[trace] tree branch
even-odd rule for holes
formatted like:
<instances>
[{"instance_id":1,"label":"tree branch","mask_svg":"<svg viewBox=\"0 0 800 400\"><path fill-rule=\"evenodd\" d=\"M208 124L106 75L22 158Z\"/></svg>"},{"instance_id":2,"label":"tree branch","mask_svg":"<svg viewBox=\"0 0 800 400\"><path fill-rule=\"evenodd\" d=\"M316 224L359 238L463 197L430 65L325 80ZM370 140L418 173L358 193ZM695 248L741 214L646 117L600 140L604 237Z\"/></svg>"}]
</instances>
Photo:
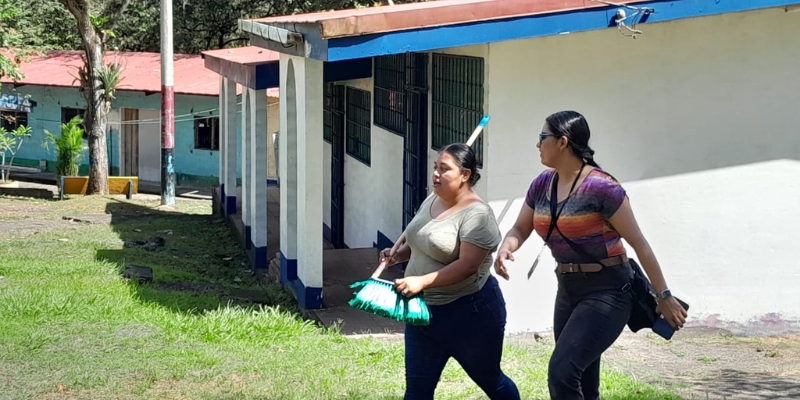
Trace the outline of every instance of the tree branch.
<instances>
[{"instance_id":1,"label":"tree branch","mask_svg":"<svg viewBox=\"0 0 800 400\"><path fill-rule=\"evenodd\" d=\"M102 12L101 16L104 16L108 18L108 22L105 24L104 29L113 30L113 29L117 23L128 6L131 0L109 0Z\"/></svg>"}]
</instances>

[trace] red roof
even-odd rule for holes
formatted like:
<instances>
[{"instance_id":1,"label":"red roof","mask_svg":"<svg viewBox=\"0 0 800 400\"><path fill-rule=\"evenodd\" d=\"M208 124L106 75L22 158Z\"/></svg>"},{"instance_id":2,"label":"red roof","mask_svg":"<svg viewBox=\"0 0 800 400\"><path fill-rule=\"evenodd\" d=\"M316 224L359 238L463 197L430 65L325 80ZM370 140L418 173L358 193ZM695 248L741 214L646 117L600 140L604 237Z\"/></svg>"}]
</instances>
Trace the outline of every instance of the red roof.
<instances>
[{"instance_id":1,"label":"red roof","mask_svg":"<svg viewBox=\"0 0 800 400\"><path fill-rule=\"evenodd\" d=\"M81 55L84 51L76 50L49 50L45 56L31 56L29 61L21 65L25 78L15 84L64 87L79 87L75 79L77 71L74 67L82 65ZM154 93L161 91L161 59L159 53L129 52L119 52L117 58L125 68L118 90ZM205 68L203 58L199 55L174 54L174 90L176 94L211 96L219 96L219 75ZM114 63L114 52L106 52L105 63ZM2 83L15 83L7 77L2 77Z\"/></svg>"},{"instance_id":2,"label":"red roof","mask_svg":"<svg viewBox=\"0 0 800 400\"><path fill-rule=\"evenodd\" d=\"M333 11L329 12L291 15L258 19L252 19L253 22L271 25L292 24L318 24L322 38L328 38L363 35L375 33L414 29L510 18L570 11L609 6L606 4L589 0L441 0L397 5ZM614 3L623 4L642 2L644 0L618 0Z\"/></svg>"}]
</instances>

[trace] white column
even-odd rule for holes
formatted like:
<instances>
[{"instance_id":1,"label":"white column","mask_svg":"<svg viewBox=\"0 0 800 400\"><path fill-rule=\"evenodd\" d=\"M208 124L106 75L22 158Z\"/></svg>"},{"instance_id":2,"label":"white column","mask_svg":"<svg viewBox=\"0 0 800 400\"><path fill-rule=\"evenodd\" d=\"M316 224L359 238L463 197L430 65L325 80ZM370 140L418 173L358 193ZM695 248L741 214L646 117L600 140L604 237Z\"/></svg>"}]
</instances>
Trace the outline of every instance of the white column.
<instances>
[{"instance_id":1,"label":"white column","mask_svg":"<svg viewBox=\"0 0 800 400\"><path fill-rule=\"evenodd\" d=\"M241 158L241 173L242 177L241 194L241 218L244 226L245 238L245 248L249 250L251 238L250 203L250 198L249 194L250 190L251 172L250 170L251 130L249 114L251 113L248 98L249 89L243 86L242 90L241 117L241 141L242 145Z\"/></svg>"},{"instance_id":2,"label":"white column","mask_svg":"<svg viewBox=\"0 0 800 400\"><path fill-rule=\"evenodd\" d=\"M281 263L281 283L289 283L297 280L297 136L297 91L294 64L290 56L281 53L280 60L280 78L279 109L280 113L279 142L279 161L278 165L280 188L280 241Z\"/></svg>"},{"instance_id":3,"label":"white column","mask_svg":"<svg viewBox=\"0 0 800 400\"><path fill-rule=\"evenodd\" d=\"M226 150L225 163L226 177L225 182L226 198L226 214L236 214L237 190L237 142L238 136L236 120L236 94L237 84L224 77L225 115L225 122Z\"/></svg>"},{"instance_id":4,"label":"white column","mask_svg":"<svg viewBox=\"0 0 800 400\"><path fill-rule=\"evenodd\" d=\"M220 74L218 103L219 105L219 123L218 127L219 131L219 145L218 154L219 162L218 181L220 186L224 188L225 181L226 177L225 172L225 149L226 141L224 122L225 114L224 85L224 77ZM220 200L224 203L224 197ZM224 196L224 192L219 195Z\"/></svg>"},{"instance_id":5,"label":"white column","mask_svg":"<svg viewBox=\"0 0 800 400\"><path fill-rule=\"evenodd\" d=\"M269 133L267 129L267 97L266 90L256 90L247 88L250 114L250 157L251 163L250 182L250 214L252 239L253 267L257 269L267 268L267 150Z\"/></svg>"},{"instance_id":6,"label":"white column","mask_svg":"<svg viewBox=\"0 0 800 400\"><path fill-rule=\"evenodd\" d=\"M295 62L298 85L298 140L298 240L298 277L302 283L306 294L297 296L305 299L303 306L307 308L321 308L323 279L322 273L323 215L323 166L321 162L323 156L323 62L311 59L295 58Z\"/></svg>"}]
</instances>

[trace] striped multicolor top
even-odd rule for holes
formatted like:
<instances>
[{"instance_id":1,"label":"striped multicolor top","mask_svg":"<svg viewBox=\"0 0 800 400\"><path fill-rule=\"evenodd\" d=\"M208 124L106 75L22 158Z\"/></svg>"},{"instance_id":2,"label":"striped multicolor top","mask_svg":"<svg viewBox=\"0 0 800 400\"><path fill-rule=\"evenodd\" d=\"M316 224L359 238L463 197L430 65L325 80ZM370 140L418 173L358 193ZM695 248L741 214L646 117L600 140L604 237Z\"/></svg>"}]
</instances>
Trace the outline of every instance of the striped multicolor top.
<instances>
[{"instance_id":1,"label":"striped multicolor top","mask_svg":"<svg viewBox=\"0 0 800 400\"><path fill-rule=\"evenodd\" d=\"M594 257L591 261L579 256L562 237L558 230L554 230L547 244L556 260L560 262L590 262L626 253L620 235L608 221L622 204L626 197L626 192L612 176L598 168L594 168L574 191L557 221L557 225L561 232L586 253ZM543 172L531 184L526 197L526 202L534 211L533 223L536 233L544 239L550 226L551 219L549 195L550 185L555 170L551 169ZM564 204L558 203L558 210Z\"/></svg>"}]
</instances>

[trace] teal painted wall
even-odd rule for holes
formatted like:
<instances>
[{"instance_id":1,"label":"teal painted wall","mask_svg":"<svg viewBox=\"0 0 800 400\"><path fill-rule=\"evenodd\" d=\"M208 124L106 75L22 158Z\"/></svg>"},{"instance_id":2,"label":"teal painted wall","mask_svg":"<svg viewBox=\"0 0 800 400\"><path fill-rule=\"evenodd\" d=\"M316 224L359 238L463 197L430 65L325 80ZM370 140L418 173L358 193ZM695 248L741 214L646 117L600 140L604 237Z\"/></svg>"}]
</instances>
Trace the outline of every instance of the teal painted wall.
<instances>
[{"instance_id":1,"label":"teal painted wall","mask_svg":"<svg viewBox=\"0 0 800 400\"><path fill-rule=\"evenodd\" d=\"M218 97L175 95L176 116L175 131L175 168L178 184L214 185L218 183L219 151L194 150L194 125L193 120L195 116L218 116ZM23 86L15 89L12 85L4 84L1 93L19 96L28 96L38 104L28 116L28 124L33 130L33 136L25 140L15 160L16 165L39 166L39 160L55 161L54 151L46 151L42 145L45 139L45 129L59 136L60 131L62 107L85 108L85 101L75 88L67 88L32 86ZM146 95L140 92L118 91L112 105L112 113L121 113L121 108L134 108L160 110L161 104L161 93ZM108 127L107 141L110 170L111 175L119 175L120 167L120 129L119 118L111 119ZM81 172L88 171L88 148L83 154ZM142 121L141 124L153 124L160 127L159 121ZM237 131L241 130L241 118L237 118ZM54 162L48 162L48 170L54 170ZM237 173L241 176L241 165L237 162ZM241 154L241 143L239 143L238 154ZM160 150L160 138L157 146Z\"/></svg>"}]
</instances>

